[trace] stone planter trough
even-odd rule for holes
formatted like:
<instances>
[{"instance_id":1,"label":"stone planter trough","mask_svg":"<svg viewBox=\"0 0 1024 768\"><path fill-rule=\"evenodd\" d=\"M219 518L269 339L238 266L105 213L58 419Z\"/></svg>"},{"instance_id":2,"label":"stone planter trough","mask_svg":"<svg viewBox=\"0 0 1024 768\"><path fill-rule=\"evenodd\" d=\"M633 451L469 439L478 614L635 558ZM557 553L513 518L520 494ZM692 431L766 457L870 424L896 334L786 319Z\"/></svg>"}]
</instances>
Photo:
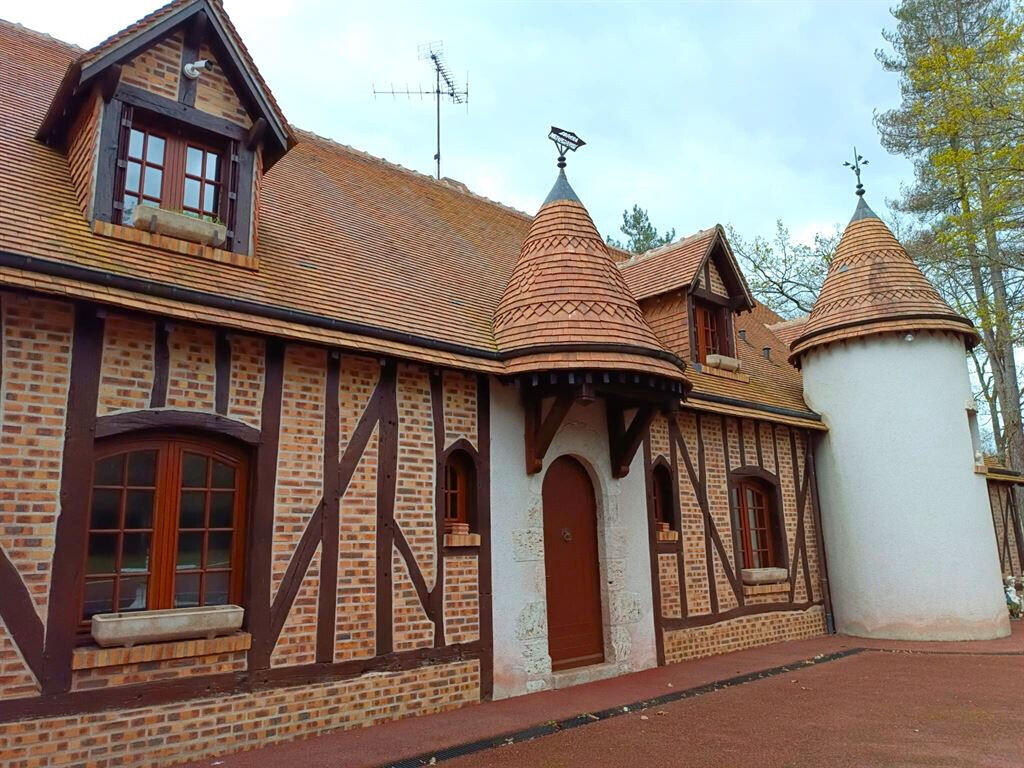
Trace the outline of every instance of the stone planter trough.
<instances>
[{"instance_id":1,"label":"stone planter trough","mask_svg":"<svg viewBox=\"0 0 1024 768\"><path fill-rule=\"evenodd\" d=\"M93 615L91 623L91 633L97 644L103 647L122 646L130 647L137 644L201 638L209 638L234 632L241 628L244 612L243 607L232 605L183 608L125 612Z\"/></svg>"},{"instance_id":2,"label":"stone planter trough","mask_svg":"<svg viewBox=\"0 0 1024 768\"><path fill-rule=\"evenodd\" d=\"M226 225L205 220L178 212L167 210L150 205L139 205L134 210L132 223L134 227L146 231L215 247L220 247L226 242L227 230Z\"/></svg>"}]
</instances>

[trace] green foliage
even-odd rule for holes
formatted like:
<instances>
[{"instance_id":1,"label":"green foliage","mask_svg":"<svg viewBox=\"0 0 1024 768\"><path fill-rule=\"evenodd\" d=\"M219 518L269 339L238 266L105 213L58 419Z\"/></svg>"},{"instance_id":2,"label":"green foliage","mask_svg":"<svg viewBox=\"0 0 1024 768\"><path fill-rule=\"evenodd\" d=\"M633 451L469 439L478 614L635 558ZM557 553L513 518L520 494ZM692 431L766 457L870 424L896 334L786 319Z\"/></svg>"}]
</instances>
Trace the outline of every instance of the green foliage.
<instances>
[{"instance_id":1,"label":"green foliage","mask_svg":"<svg viewBox=\"0 0 1024 768\"><path fill-rule=\"evenodd\" d=\"M771 240L758 236L746 241L732 226L727 227L729 241L733 251L743 268L750 287L759 300L779 315L788 318L809 313L819 292L841 236L839 229L829 234L817 233L811 245L793 241L789 231L780 219L776 224L776 232Z\"/></svg>"},{"instance_id":2,"label":"green foliage","mask_svg":"<svg viewBox=\"0 0 1024 768\"><path fill-rule=\"evenodd\" d=\"M623 222L620 229L627 238L625 244L610 236L606 238L609 245L636 253L642 253L652 249L672 242L676 236L676 232L674 228L660 235L657 230L650 221L646 210L634 205L632 211L623 211Z\"/></svg>"}]
</instances>

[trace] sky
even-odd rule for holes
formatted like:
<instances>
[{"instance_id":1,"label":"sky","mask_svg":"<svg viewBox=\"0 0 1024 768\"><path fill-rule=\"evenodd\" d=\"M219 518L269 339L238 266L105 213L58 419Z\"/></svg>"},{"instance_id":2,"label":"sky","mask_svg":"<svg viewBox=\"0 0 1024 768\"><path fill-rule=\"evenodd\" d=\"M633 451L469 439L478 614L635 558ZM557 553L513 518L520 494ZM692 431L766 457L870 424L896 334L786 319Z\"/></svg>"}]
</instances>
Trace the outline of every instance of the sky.
<instances>
[{"instance_id":1,"label":"sky","mask_svg":"<svg viewBox=\"0 0 1024 768\"><path fill-rule=\"evenodd\" d=\"M660 229L675 228L680 236L721 223L733 225L745 237L772 236L777 218L802 242L847 222L855 205L853 174L842 166L856 147L870 162L863 176L872 207L885 217L887 204L912 177L908 160L886 154L880 146L872 115L899 104L896 75L884 72L874 56L892 22L886 2L554 3L537 2L457 3L330 2L326 0L225 0L224 5L291 124L429 175L434 173L435 129L432 99L374 97L373 88L432 87L433 69L418 57L419 44L441 40L449 67L459 83L469 82L469 106L442 105L442 174L461 181L473 191L533 214L554 182L556 152L546 137L551 124L574 131L588 143L569 159L568 176L603 234L619 235L622 211L638 202ZM160 0L124 0L87 3L77 0L0 0L0 16L87 48L157 7Z\"/></svg>"}]
</instances>

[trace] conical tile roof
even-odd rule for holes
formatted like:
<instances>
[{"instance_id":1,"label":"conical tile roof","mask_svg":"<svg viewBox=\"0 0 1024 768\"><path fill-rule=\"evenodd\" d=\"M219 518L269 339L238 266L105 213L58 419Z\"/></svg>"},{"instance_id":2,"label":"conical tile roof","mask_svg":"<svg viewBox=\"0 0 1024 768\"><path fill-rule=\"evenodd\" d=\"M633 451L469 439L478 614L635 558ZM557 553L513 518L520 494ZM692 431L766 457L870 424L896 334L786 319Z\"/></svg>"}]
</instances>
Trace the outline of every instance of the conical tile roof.
<instances>
[{"instance_id":1,"label":"conical tile roof","mask_svg":"<svg viewBox=\"0 0 1024 768\"><path fill-rule=\"evenodd\" d=\"M588 213L573 190L562 170L523 242L519 258L494 315L494 335L509 374L560 369L602 369L654 374L683 381L684 362L663 347L646 321Z\"/></svg>"},{"instance_id":2,"label":"conical tile roof","mask_svg":"<svg viewBox=\"0 0 1024 768\"><path fill-rule=\"evenodd\" d=\"M861 197L854 214L842 237L818 298L798 337L792 342L790 360L795 366L809 350L827 344L880 333L902 333L924 330L948 331L962 335L967 345L972 346L979 340L972 324L950 307L909 256L888 228Z\"/></svg>"}]
</instances>

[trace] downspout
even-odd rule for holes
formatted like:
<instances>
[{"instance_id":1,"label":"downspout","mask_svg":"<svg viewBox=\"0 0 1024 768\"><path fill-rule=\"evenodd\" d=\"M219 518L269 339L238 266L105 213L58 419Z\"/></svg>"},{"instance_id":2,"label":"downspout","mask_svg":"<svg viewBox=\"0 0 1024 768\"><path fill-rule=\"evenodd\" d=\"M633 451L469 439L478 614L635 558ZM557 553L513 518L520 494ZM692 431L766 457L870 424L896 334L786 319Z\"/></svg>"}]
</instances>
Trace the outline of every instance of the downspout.
<instances>
[{"instance_id":1,"label":"downspout","mask_svg":"<svg viewBox=\"0 0 1024 768\"><path fill-rule=\"evenodd\" d=\"M820 583L823 597L827 634L836 634L835 624L833 615L827 561L823 540L824 535L821 520L820 500L818 490L815 464L814 459L813 439L809 430L807 430L805 439L807 454L804 461L810 461L814 521L816 532L816 547L819 565Z\"/></svg>"}]
</instances>

